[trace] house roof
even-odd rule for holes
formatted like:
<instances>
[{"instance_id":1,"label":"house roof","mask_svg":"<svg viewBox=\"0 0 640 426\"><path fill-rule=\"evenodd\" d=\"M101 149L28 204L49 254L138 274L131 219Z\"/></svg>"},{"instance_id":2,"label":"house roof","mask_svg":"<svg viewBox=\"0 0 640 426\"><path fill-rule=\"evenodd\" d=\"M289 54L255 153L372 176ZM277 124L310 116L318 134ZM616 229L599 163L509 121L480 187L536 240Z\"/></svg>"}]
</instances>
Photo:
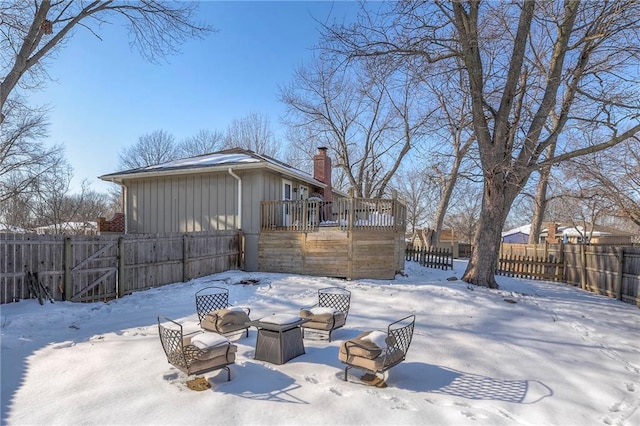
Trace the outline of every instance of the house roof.
<instances>
[{"instance_id":1,"label":"house roof","mask_svg":"<svg viewBox=\"0 0 640 426\"><path fill-rule=\"evenodd\" d=\"M528 224L506 231L502 232L502 237L518 234L522 234L529 235L531 226L532 225Z\"/></svg>"},{"instance_id":2,"label":"house roof","mask_svg":"<svg viewBox=\"0 0 640 426\"><path fill-rule=\"evenodd\" d=\"M0 223L0 232L15 233L29 233L30 231L26 229L19 227L2 223Z\"/></svg>"},{"instance_id":3,"label":"house roof","mask_svg":"<svg viewBox=\"0 0 640 426\"><path fill-rule=\"evenodd\" d=\"M585 232L584 226L571 224L557 224L556 233L555 235L581 236L587 233L593 236L618 235L616 236L624 235L622 236L633 235L628 233L609 227L595 225L593 228L590 224ZM501 233L503 237L518 234L530 235L531 224L527 224ZM545 226L541 231L542 234L550 232Z\"/></svg>"},{"instance_id":4,"label":"house roof","mask_svg":"<svg viewBox=\"0 0 640 426\"><path fill-rule=\"evenodd\" d=\"M35 229L36 231L55 230L75 230L75 231L88 229L93 230L97 229L97 222L93 221L75 222L62 222L57 224L53 224L37 227Z\"/></svg>"},{"instance_id":5,"label":"house roof","mask_svg":"<svg viewBox=\"0 0 640 426\"><path fill-rule=\"evenodd\" d=\"M629 236L633 235L633 234L610 227L602 226L597 225L593 226L588 225L586 228L581 225L562 225L558 227L558 233L563 235L572 236L580 236L587 235L594 237L611 235L609 236Z\"/></svg>"},{"instance_id":6,"label":"house roof","mask_svg":"<svg viewBox=\"0 0 640 426\"><path fill-rule=\"evenodd\" d=\"M171 175L222 171L266 168L282 174L308 183L324 189L327 185L316 179L311 175L273 158L240 148L233 148L212 153L169 161L164 163L98 176L102 180L122 184L125 179L133 179Z\"/></svg>"}]
</instances>

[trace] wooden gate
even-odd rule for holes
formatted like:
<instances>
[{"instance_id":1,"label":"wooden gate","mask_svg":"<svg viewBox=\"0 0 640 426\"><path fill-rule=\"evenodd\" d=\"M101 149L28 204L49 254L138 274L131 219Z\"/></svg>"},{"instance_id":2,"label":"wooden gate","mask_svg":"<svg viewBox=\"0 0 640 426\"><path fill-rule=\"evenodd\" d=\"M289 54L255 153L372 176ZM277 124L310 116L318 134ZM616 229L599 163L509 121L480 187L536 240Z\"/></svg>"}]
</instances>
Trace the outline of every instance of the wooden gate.
<instances>
[{"instance_id":1,"label":"wooden gate","mask_svg":"<svg viewBox=\"0 0 640 426\"><path fill-rule=\"evenodd\" d=\"M118 237L108 238L103 237L92 240L77 240L65 239L65 274L64 293L67 300L78 302L90 302L117 298L118 249Z\"/></svg>"}]
</instances>

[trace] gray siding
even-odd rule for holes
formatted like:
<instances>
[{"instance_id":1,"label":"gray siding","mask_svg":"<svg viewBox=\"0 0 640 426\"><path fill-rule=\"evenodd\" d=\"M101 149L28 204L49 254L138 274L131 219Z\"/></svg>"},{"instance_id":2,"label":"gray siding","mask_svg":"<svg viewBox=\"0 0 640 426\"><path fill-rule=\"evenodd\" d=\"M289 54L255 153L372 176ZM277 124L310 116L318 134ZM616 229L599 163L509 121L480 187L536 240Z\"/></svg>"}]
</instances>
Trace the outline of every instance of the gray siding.
<instances>
[{"instance_id":1,"label":"gray siding","mask_svg":"<svg viewBox=\"0 0 640 426\"><path fill-rule=\"evenodd\" d=\"M245 238L244 269L250 271L258 271L258 243L260 231L261 200L282 200L282 176L264 169L234 171L242 180L242 221L238 223L238 181L227 172L206 173L134 179L123 182L126 187L126 210L127 229L128 233L168 233L205 232L241 229ZM301 183L289 177L283 177L296 186Z\"/></svg>"},{"instance_id":2,"label":"gray siding","mask_svg":"<svg viewBox=\"0 0 640 426\"><path fill-rule=\"evenodd\" d=\"M125 182L128 211L126 212L128 233L197 232L237 229L237 181L228 174L218 173L212 174L173 176L151 179L138 179Z\"/></svg>"}]
</instances>

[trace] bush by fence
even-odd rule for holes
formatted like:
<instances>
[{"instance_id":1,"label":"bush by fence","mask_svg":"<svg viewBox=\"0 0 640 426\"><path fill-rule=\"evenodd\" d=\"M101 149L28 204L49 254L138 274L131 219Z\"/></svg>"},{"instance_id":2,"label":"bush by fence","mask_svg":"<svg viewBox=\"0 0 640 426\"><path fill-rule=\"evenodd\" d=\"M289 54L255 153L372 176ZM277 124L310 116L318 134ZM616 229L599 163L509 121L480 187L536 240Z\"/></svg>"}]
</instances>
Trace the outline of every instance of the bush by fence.
<instances>
[{"instance_id":1,"label":"bush by fence","mask_svg":"<svg viewBox=\"0 0 640 426\"><path fill-rule=\"evenodd\" d=\"M433 268L446 269L453 268L453 254L448 248L428 247L416 247L409 245L406 250L406 260L418 262L420 265Z\"/></svg>"},{"instance_id":2,"label":"bush by fence","mask_svg":"<svg viewBox=\"0 0 640 426\"><path fill-rule=\"evenodd\" d=\"M141 290L239 268L241 256L241 237L239 231L223 231L210 233L168 234L143 234L75 236L23 234L0 234L0 303L6 303L29 297L29 289L25 279L27 272L37 273L39 279L56 300L91 302L112 299Z\"/></svg>"}]
</instances>

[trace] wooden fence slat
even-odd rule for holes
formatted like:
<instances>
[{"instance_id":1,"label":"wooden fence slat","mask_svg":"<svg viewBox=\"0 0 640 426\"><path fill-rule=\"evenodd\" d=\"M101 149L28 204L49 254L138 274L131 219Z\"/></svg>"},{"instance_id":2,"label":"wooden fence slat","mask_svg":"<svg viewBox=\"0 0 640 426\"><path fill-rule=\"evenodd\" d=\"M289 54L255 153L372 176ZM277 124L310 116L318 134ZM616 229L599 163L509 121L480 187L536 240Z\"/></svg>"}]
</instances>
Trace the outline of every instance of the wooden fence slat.
<instances>
[{"instance_id":1,"label":"wooden fence slat","mask_svg":"<svg viewBox=\"0 0 640 426\"><path fill-rule=\"evenodd\" d=\"M68 300L94 302L122 296L135 291L182 281L186 270L188 278L193 278L239 268L241 253L240 231L218 231L209 233L189 234L189 250L183 253L184 234L142 234L79 236L23 234L0 234L0 303L8 303L30 297L24 277L26 272L37 272L46 287L50 289L55 300Z\"/></svg>"},{"instance_id":2,"label":"wooden fence slat","mask_svg":"<svg viewBox=\"0 0 640 426\"><path fill-rule=\"evenodd\" d=\"M405 251L405 259L408 261L412 261L416 262L422 266L434 268L444 269L446 270L450 268L453 269L453 253L448 248L428 247L415 247L409 244Z\"/></svg>"}]
</instances>

